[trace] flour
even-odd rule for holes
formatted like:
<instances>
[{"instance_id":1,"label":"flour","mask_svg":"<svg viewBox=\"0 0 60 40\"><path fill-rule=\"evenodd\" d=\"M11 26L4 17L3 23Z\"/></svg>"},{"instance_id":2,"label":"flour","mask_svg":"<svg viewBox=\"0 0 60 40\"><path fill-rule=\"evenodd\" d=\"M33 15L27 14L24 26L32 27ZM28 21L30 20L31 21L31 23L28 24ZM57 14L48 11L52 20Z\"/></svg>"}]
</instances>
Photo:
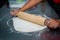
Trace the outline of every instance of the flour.
<instances>
[{"instance_id":1,"label":"flour","mask_svg":"<svg viewBox=\"0 0 60 40\"><path fill-rule=\"evenodd\" d=\"M33 23L19 18L17 17L15 18L13 18L13 25L15 30L21 32L32 32L42 30L47 27L45 25L44 27Z\"/></svg>"}]
</instances>

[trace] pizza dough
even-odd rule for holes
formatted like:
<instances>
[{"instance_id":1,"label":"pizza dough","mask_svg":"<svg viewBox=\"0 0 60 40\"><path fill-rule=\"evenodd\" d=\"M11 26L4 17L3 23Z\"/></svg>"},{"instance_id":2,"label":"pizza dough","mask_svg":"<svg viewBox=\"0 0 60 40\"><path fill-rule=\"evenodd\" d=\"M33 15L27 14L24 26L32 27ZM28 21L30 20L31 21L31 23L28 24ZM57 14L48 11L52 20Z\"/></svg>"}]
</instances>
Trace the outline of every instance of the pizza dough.
<instances>
[{"instance_id":1,"label":"pizza dough","mask_svg":"<svg viewBox=\"0 0 60 40\"><path fill-rule=\"evenodd\" d=\"M45 26L41 26L28 21L21 19L17 17L12 18L13 20L13 25L15 30L21 32L33 32L37 31L42 30L47 27Z\"/></svg>"}]
</instances>

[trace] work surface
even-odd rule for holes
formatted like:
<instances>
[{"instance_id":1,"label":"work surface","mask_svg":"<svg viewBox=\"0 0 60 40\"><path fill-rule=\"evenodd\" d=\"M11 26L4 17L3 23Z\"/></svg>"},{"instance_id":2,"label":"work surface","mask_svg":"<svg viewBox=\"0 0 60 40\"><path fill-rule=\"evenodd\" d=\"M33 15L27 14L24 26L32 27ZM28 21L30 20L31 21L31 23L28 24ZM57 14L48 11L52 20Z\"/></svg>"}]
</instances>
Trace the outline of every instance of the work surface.
<instances>
[{"instance_id":1,"label":"work surface","mask_svg":"<svg viewBox=\"0 0 60 40\"><path fill-rule=\"evenodd\" d=\"M6 21L10 18L9 15L11 14L5 12L8 12L8 9L6 9L5 11L3 10L3 14L0 15L3 16L3 17L0 18L0 40L60 40L60 30L50 30L47 28L41 31L39 31L41 33L37 36L32 35L32 36L23 35L22 33L13 32L13 31L12 32L9 26L7 26ZM6 16L4 17L4 16ZM7 11L6 10L7 10ZM3 14L4 14L4 15ZM2 18L2 19L1 18Z\"/></svg>"},{"instance_id":2,"label":"work surface","mask_svg":"<svg viewBox=\"0 0 60 40\"><path fill-rule=\"evenodd\" d=\"M60 32L59 34L60 31L56 32L57 31L46 31L49 29L46 29L42 30L42 31L38 37L37 35L37 37L33 35L31 36L24 35L20 33L19 33L11 32L13 33L5 32L0 32L0 40L60 40Z\"/></svg>"}]
</instances>

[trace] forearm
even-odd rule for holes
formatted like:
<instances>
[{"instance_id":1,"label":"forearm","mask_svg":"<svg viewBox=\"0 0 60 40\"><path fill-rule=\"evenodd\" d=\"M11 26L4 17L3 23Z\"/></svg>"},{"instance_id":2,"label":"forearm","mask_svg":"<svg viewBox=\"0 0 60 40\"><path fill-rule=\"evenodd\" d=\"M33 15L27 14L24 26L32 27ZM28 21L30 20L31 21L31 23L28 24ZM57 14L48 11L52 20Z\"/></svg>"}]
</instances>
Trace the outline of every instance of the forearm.
<instances>
[{"instance_id":1,"label":"forearm","mask_svg":"<svg viewBox=\"0 0 60 40\"><path fill-rule=\"evenodd\" d=\"M45 24L44 23L46 19L46 18L39 16L38 16L31 14L26 13L22 12L21 12L17 14L18 17L31 22L44 26Z\"/></svg>"},{"instance_id":2,"label":"forearm","mask_svg":"<svg viewBox=\"0 0 60 40\"><path fill-rule=\"evenodd\" d=\"M30 0L20 9L18 10L21 11L25 11L31 8L41 2L41 0Z\"/></svg>"}]
</instances>

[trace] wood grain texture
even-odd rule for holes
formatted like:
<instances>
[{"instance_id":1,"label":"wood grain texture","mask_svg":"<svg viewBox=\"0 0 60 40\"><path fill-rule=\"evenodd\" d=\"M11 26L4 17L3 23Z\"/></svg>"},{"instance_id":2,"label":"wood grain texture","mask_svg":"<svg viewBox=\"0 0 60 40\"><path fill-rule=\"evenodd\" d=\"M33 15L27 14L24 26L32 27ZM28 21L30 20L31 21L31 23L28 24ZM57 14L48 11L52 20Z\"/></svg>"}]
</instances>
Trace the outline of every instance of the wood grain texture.
<instances>
[{"instance_id":1,"label":"wood grain texture","mask_svg":"<svg viewBox=\"0 0 60 40\"><path fill-rule=\"evenodd\" d=\"M29 14L24 12L20 12L16 15L18 15L18 17L31 22L44 26L45 26L44 21L47 19L41 16L37 16L32 14Z\"/></svg>"}]
</instances>

